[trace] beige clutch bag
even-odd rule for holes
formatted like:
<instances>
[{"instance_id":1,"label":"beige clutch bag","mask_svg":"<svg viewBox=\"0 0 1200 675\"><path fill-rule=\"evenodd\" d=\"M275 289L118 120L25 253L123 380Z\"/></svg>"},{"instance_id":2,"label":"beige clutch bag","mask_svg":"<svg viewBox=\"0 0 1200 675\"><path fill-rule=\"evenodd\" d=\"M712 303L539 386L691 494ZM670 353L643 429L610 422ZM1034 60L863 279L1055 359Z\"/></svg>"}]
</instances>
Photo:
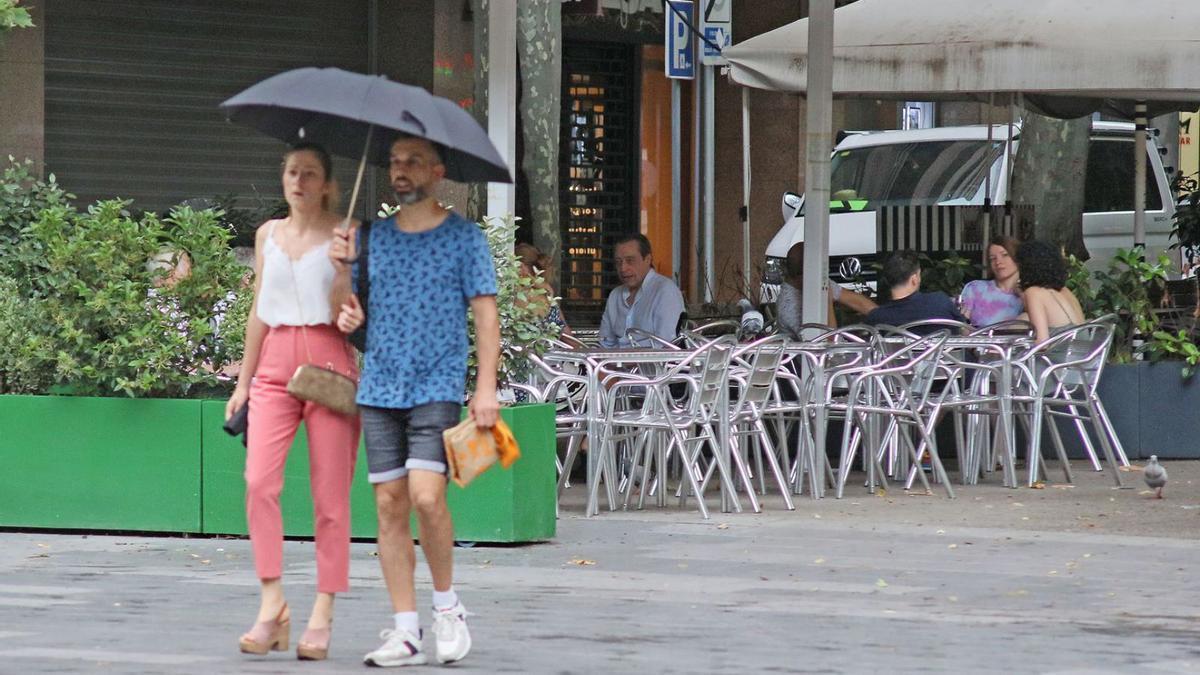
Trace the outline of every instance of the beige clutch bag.
<instances>
[{"instance_id":1,"label":"beige clutch bag","mask_svg":"<svg viewBox=\"0 0 1200 675\"><path fill-rule=\"evenodd\" d=\"M356 401L356 381L331 369L304 363L297 368L287 385L287 391L292 395L302 400L316 403L343 414L352 415L358 412Z\"/></svg>"}]
</instances>

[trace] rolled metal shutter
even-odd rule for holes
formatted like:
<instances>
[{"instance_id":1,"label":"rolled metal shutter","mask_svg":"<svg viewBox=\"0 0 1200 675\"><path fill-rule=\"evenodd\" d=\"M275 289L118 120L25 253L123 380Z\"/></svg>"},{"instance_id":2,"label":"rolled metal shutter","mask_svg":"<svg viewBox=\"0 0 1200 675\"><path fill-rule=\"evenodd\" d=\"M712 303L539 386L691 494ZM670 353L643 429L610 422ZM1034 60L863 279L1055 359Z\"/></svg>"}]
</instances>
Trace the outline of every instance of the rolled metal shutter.
<instances>
[{"instance_id":1,"label":"rolled metal shutter","mask_svg":"<svg viewBox=\"0 0 1200 675\"><path fill-rule=\"evenodd\" d=\"M333 66L366 73L368 61L368 0L290 0L286 3L268 0L45 0L45 157L48 170L85 203L98 198L133 198L137 209L161 211L185 199L234 194L248 207L274 202L280 196L279 161L284 144L226 122L216 105L245 87L277 72L304 66ZM341 160L336 171L345 189L352 173L351 161Z\"/></svg>"}]
</instances>

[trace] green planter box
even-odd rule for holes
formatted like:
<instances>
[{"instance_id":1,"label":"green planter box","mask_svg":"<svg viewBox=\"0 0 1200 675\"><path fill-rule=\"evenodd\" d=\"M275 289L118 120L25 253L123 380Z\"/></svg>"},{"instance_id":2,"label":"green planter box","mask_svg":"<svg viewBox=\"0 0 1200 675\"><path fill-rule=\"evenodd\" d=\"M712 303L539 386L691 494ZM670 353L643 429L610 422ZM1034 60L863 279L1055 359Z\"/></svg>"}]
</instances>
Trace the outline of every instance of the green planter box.
<instances>
[{"instance_id":1,"label":"green planter box","mask_svg":"<svg viewBox=\"0 0 1200 675\"><path fill-rule=\"evenodd\" d=\"M245 534L244 489L244 447L222 431L224 401L213 401L0 395L0 526L232 534ZM527 405L504 409L501 414L513 429L522 450L522 458L509 470L494 467L464 490L451 485L449 499L457 539L488 542L544 541L555 536L554 408L549 405ZM308 480L307 446L302 428L289 454L281 502L287 536L312 536L313 517ZM365 453L360 449L352 495L352 535L363 539L376 537L375 500L366 478Z\"/></svg>"},{"instance_id":2,"label":"green planter box","mask_svg":"<svg viewBox=\"0 0 1200 675\"><path fill-rule=\"evenodd\" d=\"M201 531L201 407L197 401L0 395L0 522L1 526L187 532Z\"/></svg>"},{"instance_id":3,"label":"green planter box","mask_svg":"<svg viewBox=\"0 0 1200 675\"><path fill-rule=\"evenodd\" d=\"M522 451L522 458L510 469L492 468L463 490L451 484L448 499L454 521L456 539L486 542L512 542L546 540L555 535L555 454L554 409L552 405L525 405L503 409L502 416L513 430ZM221 431L224 402L203 402L203 532L215 534L245 534L247 530L244 507L244 447ZM289 452L281 503L287 536L311 536L313 520L308 478L308 450L302 428ZM359 538L374 538L377 530L373 493L367 481L365 450L360 447L351 499L352 535Z\"/></svg>"}]
</instances>

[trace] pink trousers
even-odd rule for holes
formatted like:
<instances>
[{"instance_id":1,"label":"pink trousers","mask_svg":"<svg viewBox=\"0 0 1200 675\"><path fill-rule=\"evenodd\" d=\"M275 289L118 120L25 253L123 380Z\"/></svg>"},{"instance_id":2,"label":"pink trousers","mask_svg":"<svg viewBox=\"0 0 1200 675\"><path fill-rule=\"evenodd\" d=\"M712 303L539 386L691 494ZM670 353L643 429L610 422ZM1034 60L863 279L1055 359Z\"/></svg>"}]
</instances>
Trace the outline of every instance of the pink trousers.
<instances>
[{"instance_id":1,"label":"pink trousers","mask_svg":"<svg viewBox=\"0 0 1200 675\"><path fill-rule=\"evenodd\" d=\"M311 489L314 513L318 592L333 593L348 591L350 527L350 493L360 429L358 417L340 414L314 403L301 401L288 393L285 386L297 367L308 362L331 367L357 380L357 367L341 333L331 325L307 327L307 350L302 328L290 326L272 327L263 342L249 400L248 444L245 474L247 517L257 573L260 579L274 579L282 576L283 525L279 499L282 490L287 454L301 421L305 423L308 441Z\"/></svg>"}]
</instances>

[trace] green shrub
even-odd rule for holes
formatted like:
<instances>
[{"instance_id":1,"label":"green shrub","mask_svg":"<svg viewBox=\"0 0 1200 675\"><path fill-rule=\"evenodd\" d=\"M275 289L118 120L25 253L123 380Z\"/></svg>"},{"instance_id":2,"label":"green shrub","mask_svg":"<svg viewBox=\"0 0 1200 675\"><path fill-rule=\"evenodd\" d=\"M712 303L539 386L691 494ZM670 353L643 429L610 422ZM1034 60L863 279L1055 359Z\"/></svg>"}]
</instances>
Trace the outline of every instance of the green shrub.
<instances>
[{"instance_id":1,"label":"green shrub","mask_svg":"<svg viewBox=\"0 0 1200 675\"><path fill-rule=\"evenodd\" d=\"M130 217L127 201L99 201L82 214L65 203L45 206L11 246L18 262L14 274L0 275L0 291L9 299L0 306L0 333L5 354L0 359L0 382L5 392L46 393L61 391L82 395L164 396L204 395L222 386L215 373L239 357L248 302L241 297L244 271L228 246L229 233L220 223L220 211L177 208L164 220L152 214ZM175 284L163 284L170 270L156 269L148 262L165 252L187 251L191 259L191 274ZM214 331L214 317L222 315L219 334Z\"/></svg>"},{"instance_id":2,"label":"green shrub","mask_svg":"<svg viewBox=\"0 0 1200 675\"><path fill-rule=\"evenodd\" d=\"M513 216L501 218L485 218L481 226L487 238L496 271L498 292L497 297L501 337L501 352L497 376L499 385L522 381L528 373L528 360L523 354L529 351L539 354L545 349L544 339L558 337L561 329L544 318L537 310L551 300L544 289L536 287L534 279L520 276L520 262L514 251L517 226ZM470 341L468 391L473 391L475 384L477 359L473 318L469 323Z\"/></svg>"},{"instance_id":3,"label":"green shrub","mask_svg":"<svg viewBox=\"0 0 1200 675\"><path fill-rule=\"evenodd\" d=\"M25 229L38 219L43 211L50 208L62 208L73 212L71 202L76 196L63 190L52 173L43 181L32 174L33 162L28 159L18 163L10 154L7 165L0 177L0 275L14 279L23 287L28 287L30 280L40 275L44 270L44 261L40 251L35 248L18 249L17 245Z\"/></svg>"}]
</instances>

